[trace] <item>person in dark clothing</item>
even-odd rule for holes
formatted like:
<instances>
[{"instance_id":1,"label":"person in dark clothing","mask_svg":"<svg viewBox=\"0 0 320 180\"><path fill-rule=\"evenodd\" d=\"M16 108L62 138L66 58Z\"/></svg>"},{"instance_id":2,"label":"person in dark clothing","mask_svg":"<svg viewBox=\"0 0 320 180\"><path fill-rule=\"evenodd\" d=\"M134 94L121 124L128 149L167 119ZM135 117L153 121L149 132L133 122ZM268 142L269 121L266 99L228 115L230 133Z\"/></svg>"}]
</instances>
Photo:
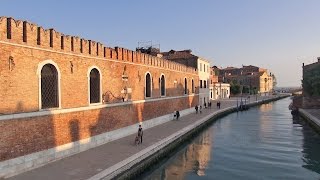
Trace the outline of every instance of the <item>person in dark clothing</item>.
<instances>
[{"instance_id":1,"label":"person in dark clothing","mask_svg":"<svg viewBox=\"0 0 320 180\"><path fill-rule=\"evenodd\" d=\"M202 106L200 104L200 115L202 112Z\"/></svg>"},{"instance_id":2,"label":"person in dark clothing","mask_svg":"<svg viewBox=\"0 0 320 180\"><path fill-rule=\"evenodd\" d=\"M221 102L219 100L218 105L219 110L221 106Z\"/></svg>"},{"instance_id":3,"label":"person in dark clothing","mask_svg":"<svg viewBox=\"0 0 320 180\"><path fill-rule=\"evenodd\" d=\"M138 137L140 137L140 143L142 144L143 130L140 124L139 126L138 133Z\"/></svg>"},{"instance_id":4,"label":"person in dark clothing","mask_svg":"<svg viewBox=\"0 0 320 180\"><path fill-rule=\"evenodd\" d=\"M198 113L198 105L195 106L196 114Z\"/></svg>"},{"instance_id":5,"label":"person in dark clothing","mask_svg":"<svg viewBox=\"0 0 320 180\"><path fill-rule=\"evenodd\" d=\"M177 119L181 116L180 115L179 111L176 111L176 115Z\"/></svg>"},{"instance_id":6,"label":"person in dark clothing","mask_svg":"<svg viewBox=\"0 0 320 180\"><path fill-rule=\"evenodd\" d=\"M204 108L207 108L207 103L205 102L204 104Z\"/></svg>"}]
</instances>

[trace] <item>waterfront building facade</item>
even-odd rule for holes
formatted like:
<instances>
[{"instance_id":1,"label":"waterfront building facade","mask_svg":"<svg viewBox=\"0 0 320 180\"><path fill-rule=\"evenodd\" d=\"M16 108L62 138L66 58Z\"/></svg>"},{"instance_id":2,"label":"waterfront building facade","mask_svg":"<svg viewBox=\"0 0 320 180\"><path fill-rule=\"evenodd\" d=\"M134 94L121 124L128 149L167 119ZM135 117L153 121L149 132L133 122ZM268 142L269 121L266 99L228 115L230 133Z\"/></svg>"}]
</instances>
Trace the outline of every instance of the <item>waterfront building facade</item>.
<instances>
[{"instance_id":1,"label":"waterfront building facade","mask_svg":"<svg viewBox=\"0 0 320 180\"><path fill-rule=\"evenodd\" d=\"M119 47L111 48L97 42L63 34L53 29L46 29L26 21L15 20L12 18L0 17L0 85L0 128L0 168L0 177L7 172L14 172L38 166L83 151L136 132L137 125L141 124L145 129L172 119L172 112L179 110L182 115L193 112L195 105L199 104L199 89L195 87L199 82L199 75L198 70L169 60Z\"/></svg>"}]
</instances>

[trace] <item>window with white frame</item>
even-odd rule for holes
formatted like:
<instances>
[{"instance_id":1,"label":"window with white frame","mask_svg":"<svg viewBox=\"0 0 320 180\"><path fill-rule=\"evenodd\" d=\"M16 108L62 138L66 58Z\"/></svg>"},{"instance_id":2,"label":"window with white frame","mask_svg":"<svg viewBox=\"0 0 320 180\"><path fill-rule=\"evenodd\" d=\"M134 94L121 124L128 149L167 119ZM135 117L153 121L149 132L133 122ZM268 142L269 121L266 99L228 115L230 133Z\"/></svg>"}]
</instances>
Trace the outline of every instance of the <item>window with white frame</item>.
<instances>
[{"instance_id":1,"label":"window with white frame","mask_svg":"<svg viewBox=\"0 0 320 180\"><path fill-rule=\"evenodd\" d=\"M99 71L95 68L93 68L90 72L89 88L90 90L90 104L93 103L99 103L101 101L100 96L100 75Z\"/></svg>"},{"instance_id":2,"label":"window with white frame","mask_svg":"<svg viewBox=\"0 0 320 180\"><path fill-rule=\"evenodd\" d=\"M50 108L54 108L59 107L59 97L58 76L58 72L55 66L51 64L47 64L43 66L41 70L41 108L43 109Z\"/></svg>"}]
</instances>

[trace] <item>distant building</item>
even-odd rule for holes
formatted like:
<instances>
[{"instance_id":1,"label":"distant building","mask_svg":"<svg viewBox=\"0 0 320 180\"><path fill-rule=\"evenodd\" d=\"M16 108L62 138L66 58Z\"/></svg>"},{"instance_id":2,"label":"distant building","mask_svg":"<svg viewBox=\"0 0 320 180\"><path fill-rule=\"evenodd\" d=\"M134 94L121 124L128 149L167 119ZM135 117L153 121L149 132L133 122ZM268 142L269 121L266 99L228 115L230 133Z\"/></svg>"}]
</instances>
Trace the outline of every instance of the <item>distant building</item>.
<instances>
[{"instance_id":1,"label":"distant building","mask_svg":"<svg viewBox=\"0 0 320 180\"><path fill-rule=\"evenodd\" d=\"M229 98L230 94L230 84L228 83L219 82L218 79L219 79L218 76L219 71L217 67L215 66L214 66L210 68L210 99L212 100L225 98Z\"/></svg>"},{"instance_id":2,"label":"distant building","mask_svg":"<svg viewBox=\"0 0 320 180\"><path fill-rule=\"evenodd\" d=\"M225 83L217 82L218 83L214 83L212 87L212 99L220 99L229 98L230 94L230 85L229 83Z\"/></svg>"},{"instance_id":3,"label":"distant building","mask_svg":"<svg viewBox=\"0 0 320 180\"><path fill-rule=\"evenodd\" d=\"M208 103L210 99L209 96L209 91L210 71L210 62L207 60L198 56L194 55L193 55L191 50L185 50L179 51L171 50L168 52L161 52L162 58L179 63L188 67L190 67L194 68L198 70L199 79L199 83L198 87L199 91L199 104L203 106L205 104L203 103Z\"/></svg>"},{"instance_id":4,"label":"distant building","mask_svg":"<svg viewBox=\"0 0 320 180\"><path fill-rule=\"evenodd\" d=\"M274 75L270 73L269 74L267 69L266 69L250 65L248 66L243 66L240 68L232 67L228 67L223 69L219 69L217 68L219 72L219 79L218 77L219 82L229 83L235 85L235 84L240 86L241 88L242 93L247 93L251 94L260 93L268 93L272 91L274 87L273 88L274 82L273 84Z\"/></svg>"}]
</instances>

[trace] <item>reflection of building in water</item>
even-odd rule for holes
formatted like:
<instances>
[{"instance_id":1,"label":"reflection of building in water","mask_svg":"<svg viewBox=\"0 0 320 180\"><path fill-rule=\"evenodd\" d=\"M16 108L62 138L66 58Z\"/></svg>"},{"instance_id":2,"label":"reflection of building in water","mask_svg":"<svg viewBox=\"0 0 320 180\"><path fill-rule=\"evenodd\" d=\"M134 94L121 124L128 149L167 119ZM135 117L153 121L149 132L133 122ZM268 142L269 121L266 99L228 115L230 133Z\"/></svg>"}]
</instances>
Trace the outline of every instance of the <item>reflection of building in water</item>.
<instances>
[{"instance_id":1,"label":"reflection of building in water","mask_svg":"<svg viewBox=\"0 0 320 180\"><path fill-rule=\"evenodd\" d=\"M197 150L196 151L196 159L198 163L197 172L198 175L201 176L205 175L205 170L208 165L209 160L210 162L211 147L211 143L212 137L210 136L212 133L212 131L206 131L206 133L201 136L199 140L200 142L199 144L195 144Z\"/></svg>"},{"instance_id":2,"label":"reflection of building in water","mask_svg":"<svg viewBox=\"0 0 320 180\"><path fill-rule=\"evenodd\" d=\"M208 165L209 160L210 162L211 148L211 142L213 134L213 132L211 128L207 130L200 136L201 137L196 138L194 142L187 147L176 159L174 164L172 164L169 166L163 171L159 175L161 179L184 179L185 174L191 171L195 170L198 175L201 176L205 175L205 170Z\"/></svg>"},{"instance_id":3,"label":"reflection of building in water","mask_svg":"<svg viewBox=\"0 0 320 180\"><path fill-rule=\"evenodd\" d=\"M259 108L261 113L263 113L259 116L260 124L259 122L260 128L260 132L259 130L261 140L263 141L267 141L270 139L266 138L270 135L270 132L274 129L272 121L270 121L270 117L267 115L266 114L270 111L272 110L272 104L270 103L266 104L262 104Z\"/></svg>"},{"instance_id":4,"label":"reflection of building in water","mask_svg":"<svg viewBox=\"0 0 320 180\"><path fill-rule=\"evenodd\" d=\"M259 107L261 108L259 108L261 112L267 112L272 110L272 103L267 103L269 104L264 104Z\"/></svg>"}]
</instances>

